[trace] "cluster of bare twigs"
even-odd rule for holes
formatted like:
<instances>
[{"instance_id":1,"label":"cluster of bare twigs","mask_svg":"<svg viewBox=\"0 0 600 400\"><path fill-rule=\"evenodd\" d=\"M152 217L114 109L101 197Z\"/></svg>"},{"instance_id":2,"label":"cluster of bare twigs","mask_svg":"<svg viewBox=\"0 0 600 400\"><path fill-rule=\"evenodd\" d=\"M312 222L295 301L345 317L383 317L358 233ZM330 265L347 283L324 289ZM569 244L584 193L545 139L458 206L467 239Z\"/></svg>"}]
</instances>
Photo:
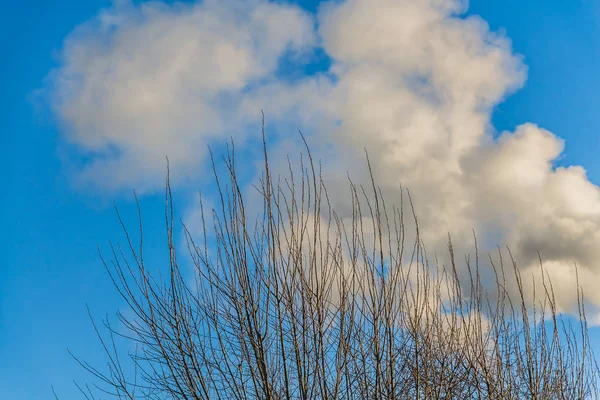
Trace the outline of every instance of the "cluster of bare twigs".
<instances>
[{"instance_id":1,"label":"cluster of bare twigs","mask_svg":"<svg viewBox=\"0 0 600 400\"><path fill-rule=\"evenodd\" d=\"M249 216L236 173L233 148L224 160L229 172L226 182L215 173L220 205L212 211L213 226L204 225L204 236L196 242L186 228L186 236L195 267L194 280L183 279L173 243L173 210L168 180L166 213L170 261L170 279L156 280L147 269L141 241L139 247L128 237L130 256L113 247L113 263L105 263L115 286L129 307L130 315L117 314L123 329L109 328L105 339L96 328L108 357L108 370L100 370L80 361L97 378L95 387L120 399L542 399L586 399L597 397L598 369L589 346L582 294L579 290L579 324L571 325L558 315L550 281L543 282L544 294L531 303L524 294L519 271L511 255L511 267L490 264L496 278L492 297L483 287L478 259L466 265L469 285L465 285L455 264L431 268L418 235L407 263L402 200L400 206L388 207L375 183L368 189L349 183L352 218L340 218L331 206L325 186L309 152L298 172L291 168L286 179L273 179L265 147L264 172L257 188L262 195L263 209L258 218ZM114 343L116 337L135 344L137 351L120 358ZM506 288L506 274L514 274L521 295L511 299ZM86 398L94 398L93 389L81 388ZM454 260L450 239L449 252Z\"/></svg>"}]
</instances>

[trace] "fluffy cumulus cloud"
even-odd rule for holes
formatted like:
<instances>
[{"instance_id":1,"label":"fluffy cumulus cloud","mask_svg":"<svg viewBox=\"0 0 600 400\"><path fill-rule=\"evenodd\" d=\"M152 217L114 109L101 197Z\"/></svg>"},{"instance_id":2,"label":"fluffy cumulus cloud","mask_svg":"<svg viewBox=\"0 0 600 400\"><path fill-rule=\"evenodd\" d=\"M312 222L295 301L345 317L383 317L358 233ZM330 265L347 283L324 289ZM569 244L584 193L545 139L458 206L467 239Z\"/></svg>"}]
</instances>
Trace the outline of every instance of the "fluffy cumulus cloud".
<instances>
[{"instance_id":1,"label":"fluffy cumulus cloud","mask_svg":"<svg viewBox=\"0 0 600 400\"><path fill-rule=\"evenodd\" d=\"M252 115L245 115L238 105L248 93L248 87L269 79L277 68L279 59L285 54L298 57L315 41L312 18L296 7L257 1L227 0L207 0L200 4L168 6L162 3L148 2L136 7L123 2L75 30L66 40L62 54L62 65L48 76L52 106L64 129L66 140L88 156L77 177L81 183L94 183L106 189L135 186L144 189L156 188L160 181L154 178L165 173L165 156L169 156L174 170L173 178L181 179L196 171L208 142L224 134L226 138L259 114L260 108L252 109Z\"/></svg>"},{"instance_id":2,"label":"fluffy cumulus cloud","mask_svg":"<svg viewBox=\"0 0 600 400\"><path fill-rule=\"evenodd\" d=\"M231 136L240 141L254 132L245 128L258 119L261 107L276 125L303 129L318 157L323 159L327 183L335 188L347 187L346 170L359 183L365 182L364 148L368 150L375 177L388 201L398 201L399 183L410 189L419 219L421 234L430 253L446 254L447 232L451 233L458 255L473 251L472 228L476 231L484 251L493 250L496 244L509 245L524 276L539 276L538 250L552 278L560 310L572 310L576 303L574 263L578 265L581 282L590 302L600 307L600 295L593 289L600 281L600 189L588 180L583 167L555 168L553 163L566 145L558 136L529 122L494 138L490 119L493 107L524 84L527 69L505 35L491 31L485 21L476 16L464 17L468 2L456 0L350 0L323 4L313 17L294 5L261 1L209 0L192 5L166 5L158 3L116 7L78 29L65 42L62 65L50 74L48 88L52 105L64 129L64 139L92 157L78 172L78 179L109 189L141 185L153 190L162 180L165 154L173 161L175 178L193 177L199 170L207 144L222 142ZM298 65L319 45L331 59L329 70L292 81L277 76L282 59L292 57ZM343 219L348 196L340 195L333 199ZM279 148L297 152L294 138L283 138Z\"/></svg>"}]
</instances>

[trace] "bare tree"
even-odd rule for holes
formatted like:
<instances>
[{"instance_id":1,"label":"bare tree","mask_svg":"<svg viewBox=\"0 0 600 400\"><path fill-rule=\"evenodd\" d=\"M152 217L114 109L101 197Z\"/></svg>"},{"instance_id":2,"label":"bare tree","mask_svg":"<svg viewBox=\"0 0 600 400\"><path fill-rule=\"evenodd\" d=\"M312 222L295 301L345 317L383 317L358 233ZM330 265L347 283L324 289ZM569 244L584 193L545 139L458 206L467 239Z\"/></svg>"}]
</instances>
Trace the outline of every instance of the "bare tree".
<instances>
[{"instance_id":1,"label":"bare tree","mask_svg":"<svg viewBox=\"0 0 600 400\"><path fill-rule=\"evenodd\" d=\"M237 175L233 145L224 158L228 176L220 177L211 154L220 204L208 214L201 200L203 235L198 240L184 227L188 248L195 267L192 280L184 278L177 258L173 236L174 216L169 179L166 183L166 222L170 264L168 277L155 277L146 267L140 214L140 243L134 243L120 217L129 248L112 247L112 262L103 261L113 282L128 307L129 314L118 313L119 330L105 322L104 329L93 324L107 356L108 368L100 370L76 358L95 378L94 385L79 388L88 400L100 394L129 399L596 399L599 372L588 341L583 294L578 290L579 324L570 324L558 315L551 282L544 277L542 294L526 301L521 275L511 254L508 268L499 249L500 265L489 259L495 278L492 291L484 290L476 247L475 263L466 260L467 284L456 267L450 236L448 246L452 262L447 266L432 268L418 233L418 225L409 191L401 190L400 205L387 205L373 178L370 187L360 187L349 180L348 202L352 205L352 218L341 218L332 206L318 166L313 161L308 146L299 168L290 167L286 177L274 177L264 145L264 172L256 188L263 202L258 218L250 215ZM417 230L413 247L405 246L405 191ZM510 296L506 286L510 274L517 280L519 296ZM124 355L117 351L116 340L123 340L137 350Z\"/></svg>"}]
</instances>

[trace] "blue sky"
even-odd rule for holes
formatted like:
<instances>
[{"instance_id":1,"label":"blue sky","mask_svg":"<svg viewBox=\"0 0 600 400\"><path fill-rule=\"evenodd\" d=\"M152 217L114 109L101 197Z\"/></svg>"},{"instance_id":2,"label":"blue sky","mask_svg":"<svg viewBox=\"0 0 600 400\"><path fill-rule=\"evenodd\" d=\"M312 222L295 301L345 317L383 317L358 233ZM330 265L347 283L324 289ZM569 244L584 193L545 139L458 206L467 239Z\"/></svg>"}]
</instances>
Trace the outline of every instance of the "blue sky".
<instances>
[{"instance_id":1,"label":"blue sky","mask_svg":"<svg viewBox=\"0 0 600 400\"><path fill-rule=\"evenodd\" d=\"M155 174L125 177L118 188L110 185L105 174L92 174L82 185L81 165L71 160L85 157L84 140L92 140L87 135L79 136L79 148L73 149L67 138L66 117L52 109L45 97L36 96L37 90L57 91L47 78L52 69L64 70L65 62L60 55L65 49L64 40L78 25L93 18L103 9L111 7L110 1L31 0L19 2L4 2L0 16L0 34L4 56L1 65L2 142L5 177L1 211L3 227L0 250L4 256L0 269L0 399L50 399L50 385L54 385L63 400L78 398L71 381L86 376L67 353L67 347L91 361L102 361L84 306L89 303L94 315L112 314L122 306L110 284L98 257L97 245L107 249L109 240L122 240L121 232L112 207L114 200L123 211L127 221L135 222L131 188L142 188L141 202L149 242L158 244L152 251L160 258L163 232L161 180ZM491 120L496 132L513 131L524 122L532 122L565 140L565 148L555 166L579 165L587 169L587 177L592 184L600 185L600 165L596 156L600 147L600 113L596 111L600 83L600 9L594 1L502 0L471 0L468 14L479 15L488 22L493 33L503 29L512 42L513 52L521 54L528 69L525 85L493 108ZM194 189L206 185L206 163L188 165L182 155L181 168L174 170L185 177L176 188L176 198L184 217L191 207ZM326 69L328 65L321 51L321 58L313 56L311 67L306 67L306 61L294 60L288 72L300 80L303 73ZM289 127L297 130L293 112L274 111L278 125L272 127L280 132ZM315 12L318 1L300 2L309 13ZM206 136L206 143L218 146L223 137ZM238 130L248 129L255 121L241 121ZM600 345L600 333L594 328L594 342ZM269 103L259 106L270 116ZM253 143L252 138L240 137L241 143ZM301 44L314 52L314 44ZM73 112L82 112L80 108L72 106ZM84 45L89 43L77 38Z\"/></svg>"}]
</instances>

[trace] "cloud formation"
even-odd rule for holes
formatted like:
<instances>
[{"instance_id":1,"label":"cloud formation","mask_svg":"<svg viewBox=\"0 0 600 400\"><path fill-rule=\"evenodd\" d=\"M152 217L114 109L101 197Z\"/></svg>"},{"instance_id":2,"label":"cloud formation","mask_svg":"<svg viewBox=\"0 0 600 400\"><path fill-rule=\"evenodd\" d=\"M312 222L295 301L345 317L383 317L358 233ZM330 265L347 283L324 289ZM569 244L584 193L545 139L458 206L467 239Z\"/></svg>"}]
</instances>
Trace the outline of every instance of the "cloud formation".
<instances>
[{"instance_id":1,"label":"cloud formation","mask_svg":"<svg viewBox=\"0 0 600 400\"><path fill-rule=\"evenodd\" d=\"M125 3L103 12L94 20L82 25L66 39L62 53L62 65L48 77L52 106L64 128L66 140L93 157L79 172L78 179L81 183L93 183L107 190L135 186L141 189L157 189L161 184L157 176L164 175L165 155L170 157L175 179L182 179L197 171L209 141L224 135L222 141L245 125L247 117L238 106L252 91L251 87L269 79L278 67L278 60L285 54L298 57L315 42L312 17L296 7L259 1L223 0L207 0L200 4L170 6L157 2L144 3L138 7ZM252 110L252 119L256 118L258 109Z\"/></svg>"},{"instance_id":2,"label":"cloud formation","mask_svg":"<svg viewBox=\"0 0 600 400\"><path fill-rule=\"evenodd\" d=\"M165 154L175 166L173 177L183 179L198 173L207 144L222 141L231 135L239 142L252 133L244 128L258 120L261 107L275 125L304 129L318 157L323 158L329 186L347 186L346 169L358 183L365 182L364 147L368 150L375 177L388 199L398 199L399 182L412 191L423 237L430 253L446 254L447 232L451 233L458 255L473 251L472 228L483 241L484 250L492 250L496 244L509 245L525 277L534 275L539 283L538 249L554 283L560 310L573 310L575 300L573 263L579 265L581 281L589 302L600 307L600 294L593 289L600 281L600 189L588 180L583 167L556 168L552 165L564 148L564 142L549 131L528 122L494 139L490 116L494 106L525 83L526 69L521 57L513 53L508 37L490 30L485 21L475 16L463 17L468 2L456 0L356 0L323 4L315 19L297 6L262 1L208 0L201 4L168 6L157 2L113 8L74 32L65 43L62 65L48 77L52 105L64 128L65 140L94 155L93 161L79 171L78 179L109 189L142 185L150 191L162 184ZM292 55L298 64L319 45L332 60L329 70L292 82L276 76L281 59ZM296 152L294 138L284 138L277 148ZM344 196L334 199L343 209Z\"/></svg>"}]
</instances>

